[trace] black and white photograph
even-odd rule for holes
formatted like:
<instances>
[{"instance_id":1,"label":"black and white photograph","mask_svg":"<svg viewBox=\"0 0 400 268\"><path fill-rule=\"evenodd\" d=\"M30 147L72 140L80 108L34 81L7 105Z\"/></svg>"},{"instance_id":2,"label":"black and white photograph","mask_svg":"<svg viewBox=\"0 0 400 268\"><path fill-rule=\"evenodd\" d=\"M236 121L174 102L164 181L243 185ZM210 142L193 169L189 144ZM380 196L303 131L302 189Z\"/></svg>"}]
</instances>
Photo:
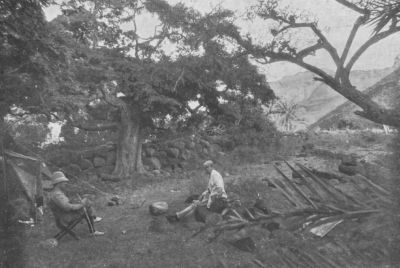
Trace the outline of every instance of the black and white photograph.
<instances>
[{"instance_id":1,"label":"black and white photograph","mask_svg":"<svg viewBox=\"0 0 400 268\"><path fill-rule=\"evenodd\" d=\"M0 0L0 268L343 268L400 268L400 0Z\"/></svg>"}]
</instances>

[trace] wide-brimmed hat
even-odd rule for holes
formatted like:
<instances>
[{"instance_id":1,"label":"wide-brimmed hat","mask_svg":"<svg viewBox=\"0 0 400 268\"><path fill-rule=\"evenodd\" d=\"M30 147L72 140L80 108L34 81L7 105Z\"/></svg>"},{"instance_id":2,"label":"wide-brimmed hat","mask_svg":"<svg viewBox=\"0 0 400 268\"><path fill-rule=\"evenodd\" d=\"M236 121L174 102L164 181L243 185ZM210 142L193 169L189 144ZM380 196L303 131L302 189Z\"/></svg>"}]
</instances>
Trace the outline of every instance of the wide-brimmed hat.
<instances>
[{"instance_id":1,"label":"wide-brimmed hat","mask_svg":"<svg viewBox=\"0 0 400 268\"><path fill-rule=\"evenodd\" d=\"M62 182L68 182L69 180L65 177L64 173L60 171L57 171L52 174L52 184L55 185Z\"/></svg>"},{"instance_id":2,"label":"wide-brimmed hat","mask_svg":"<svg viewBox=\"0 0 400 268\"><path fill-rule=\"evenodd\" d=\"M208 160L204 162L203 165L205 167L209 167L213 165L213 161L212 160Z\"/></svg>"}]
</instances>

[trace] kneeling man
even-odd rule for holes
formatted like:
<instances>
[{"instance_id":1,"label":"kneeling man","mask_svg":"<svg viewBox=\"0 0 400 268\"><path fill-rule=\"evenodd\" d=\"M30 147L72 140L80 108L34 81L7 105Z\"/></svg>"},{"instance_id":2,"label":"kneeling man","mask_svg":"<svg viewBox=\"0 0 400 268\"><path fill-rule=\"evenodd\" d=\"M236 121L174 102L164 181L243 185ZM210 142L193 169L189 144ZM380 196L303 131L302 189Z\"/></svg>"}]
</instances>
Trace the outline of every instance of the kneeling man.
<instances>
[{"instance_id":1,"label":"kneeling man","mask_svg":"<svg viewBox=\"0 0 400 268\"><path fill-rule=\"evenodd\" d=\"M209 160L204 162L203 166L205 169L207 174L209 174L209 180L207 190L205 191L199 196L199 200L195 200L191 205L183 210L176 213L177 214L167 216L168 221L172 222L177 221L187 216L192 214L198 206L206 206L209 210L213 212L220 213L227 207L227 195L225 191L223 178L219 172L214 169L213 161Z\"/></svg>"}]
</instances>

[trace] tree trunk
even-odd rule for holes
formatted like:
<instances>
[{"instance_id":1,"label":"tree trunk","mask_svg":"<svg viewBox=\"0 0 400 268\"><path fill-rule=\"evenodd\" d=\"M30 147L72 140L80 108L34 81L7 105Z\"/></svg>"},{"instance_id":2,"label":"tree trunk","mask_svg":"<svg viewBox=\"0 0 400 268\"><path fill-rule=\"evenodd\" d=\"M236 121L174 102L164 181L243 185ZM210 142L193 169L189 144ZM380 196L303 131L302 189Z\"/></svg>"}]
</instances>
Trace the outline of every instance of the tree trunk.
<instances>
[{"instance_id":1,"label":"tree trunk","mask_svg":"<svg viewBox=\"0 0 400 268\"><path fill-rule=\"evenodd\" d=\"M138 107L134 105L124 104L121 110L121 120L119 132L119 138L117 142L116 165L111 177L126 178L131 176L135 173L144 173L141 155L142 150L141 129L140 111L139 111Z\"/></svg>"},{"instance_id":2,"label":"tree trunk","mask_svg":"<svg viewBox=\"0 0 400 268\"><path fill-rule=\"evenodd\" d=\"M365 118L379 124L383 124L391 126L398 128L400 127L400 109L392 109L386 108L376 102L372 100L372 97L358 90L354 87L348 82L338 86L328 84L333 89L340 94L349 100L363 109L362 111L354 111L355 114Z\"/></svg>"}]
</instances>

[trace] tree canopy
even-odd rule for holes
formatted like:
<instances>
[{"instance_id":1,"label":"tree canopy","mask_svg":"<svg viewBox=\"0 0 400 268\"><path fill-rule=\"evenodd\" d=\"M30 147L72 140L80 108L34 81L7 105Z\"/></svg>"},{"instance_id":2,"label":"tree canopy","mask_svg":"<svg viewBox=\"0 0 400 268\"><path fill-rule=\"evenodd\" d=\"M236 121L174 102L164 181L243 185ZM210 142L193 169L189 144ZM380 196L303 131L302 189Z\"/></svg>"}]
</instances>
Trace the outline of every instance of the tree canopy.
<instances>
[{"instance_id":1,"label":"tree canopy","mask_svg":"<svg viewBox=\"0 0 400 268\"><path fill-rule=\"evenodd\" d=\"M56 27L60 41L68 50L69 63L64 76L58 79L59 88L53 95L52 103L55 110L59 113L65 112L66 116L73 126L86 130L96 130L117 129L120 136L118 140L122 141L131 136L134 140L126 140L126 144L138 144L128 150L133 154L129 161L117 158L117 165L114 175L125 176L133 171L141 171L140 163L135 167L117 167L120 162L133 163L140 162L141 140L158 127L157 122L162 122L167 117L175 119L195 115L201 108L214 117L222 113L220 101L229 101L233 98L249 98L255 103L266 104L275 97L265 78L249 60L247 55L227 44L225 36L218 36L216 27L231 27L232 11L218 10L204 15L181 4L172 6L162 0L134 1L85 1L66 1L61 7L63 14L51 22L52 27ZM158 18L159 24L155 27L153 35L146 37L139 36L136 21L140 15L147 12ZM111 116L104 116L100 120L88 122L90 114L99 106L107 106ZM122 151L126 146L119 144L118 151ZM191 107L190 103L198 103L197 108ZM169 47L172 52L167 53L164 47ZM127 23L132 26L126 28Z\"/></svg>"}]
</instances>

